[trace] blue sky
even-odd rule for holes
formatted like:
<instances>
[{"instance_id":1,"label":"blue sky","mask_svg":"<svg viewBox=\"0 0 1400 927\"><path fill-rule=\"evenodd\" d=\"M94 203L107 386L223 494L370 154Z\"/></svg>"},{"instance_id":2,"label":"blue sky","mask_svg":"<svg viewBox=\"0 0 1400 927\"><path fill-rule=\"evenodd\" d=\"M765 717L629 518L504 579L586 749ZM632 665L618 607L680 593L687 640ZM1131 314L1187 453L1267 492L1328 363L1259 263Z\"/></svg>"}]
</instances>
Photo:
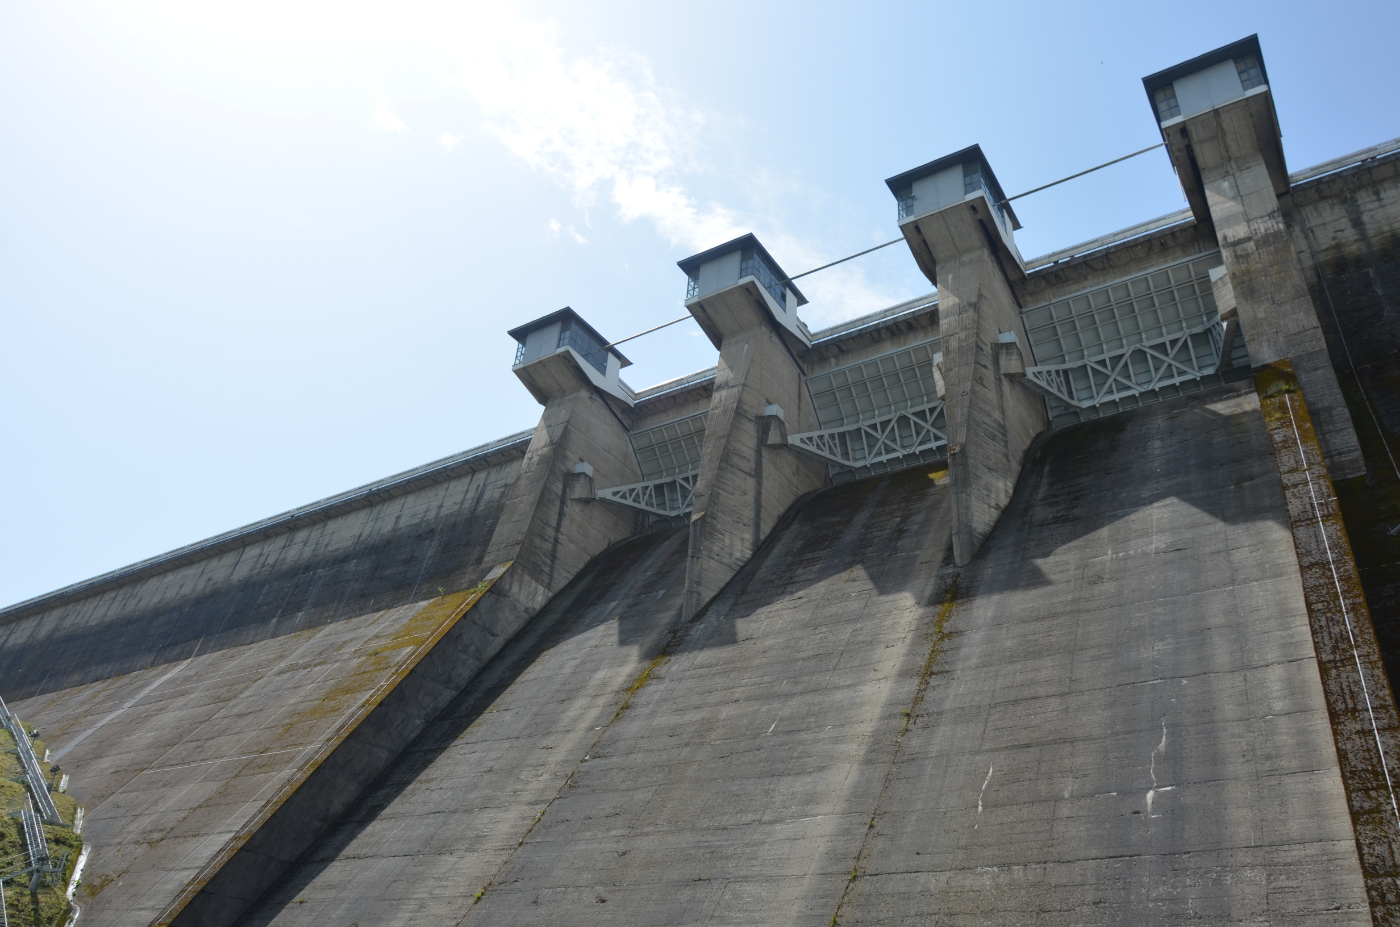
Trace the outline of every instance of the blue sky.
<instances>
[{"instance_id":1,"label":"blue sky","mask_svg":"<svg viewBox=\"0 0 1400 927\"><path fill-rule=\"evenodd\" d=\"M536 424L540 410L511 373L510 327L569 304L613 339L683 315L684 278L674 262L744 231L755 231L790 274L896 237L895 206L882 179L977 141L1009 193L1022 191L1156 142L1141 76L1258 31L1293 170L1400 135L1392 62L1400 7L1376 3L973 4L967 3L415 3L0 0L0 406L6 436L0 466L0 603L14 602ZM1185 206L1165 154L1156 152L1018 202L1020 251L1030 258ZM813 329L930 291L906 250L897 246L802 281ZM713 364L716 352L690 322L629 344L627 381L639 388Z\"/></svg>"}]
</instances>

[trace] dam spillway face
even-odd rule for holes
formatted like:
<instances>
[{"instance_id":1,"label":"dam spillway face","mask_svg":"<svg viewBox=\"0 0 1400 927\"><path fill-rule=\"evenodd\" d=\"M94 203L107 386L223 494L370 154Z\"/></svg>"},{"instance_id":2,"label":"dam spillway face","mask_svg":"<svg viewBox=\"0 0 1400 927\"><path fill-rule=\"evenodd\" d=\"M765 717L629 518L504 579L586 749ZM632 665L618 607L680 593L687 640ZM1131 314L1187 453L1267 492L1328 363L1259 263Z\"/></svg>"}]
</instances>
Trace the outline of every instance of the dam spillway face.
<instances>
[{"instance_id":1,"label":"dam spillway face","mask_svg":"<svg viewBox=\"0 0 1400 927\"><path fill-rule=\"evenodd\" d=\"M514 373L543 409L535 428L0 611L3 896L9 923L118 925L719 924L1400 924L1400 721L1390 680L1400 669L1400 378L1400 140L1291 173L1285 162L1261 47L1253 36L1144 78L1144 91L1190 208L1030 261L1014 242L1019 223L985 153L975 145L889 178L899 232L934 292L820 332L799 318L807 299L753 234L682 260L688 309L719 354L716 367L639 391L620 377L629 359L570 307L515 327Z\"/></svg>"}]
</instances>

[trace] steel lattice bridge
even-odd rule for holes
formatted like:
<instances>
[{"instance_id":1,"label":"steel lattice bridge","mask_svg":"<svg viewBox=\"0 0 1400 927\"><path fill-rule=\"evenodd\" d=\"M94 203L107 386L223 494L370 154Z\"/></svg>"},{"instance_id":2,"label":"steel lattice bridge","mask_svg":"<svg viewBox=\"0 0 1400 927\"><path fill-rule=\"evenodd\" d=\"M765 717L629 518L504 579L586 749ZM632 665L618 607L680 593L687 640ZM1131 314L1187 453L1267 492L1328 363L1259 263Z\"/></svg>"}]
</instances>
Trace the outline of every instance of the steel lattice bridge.
<instances>
[{"instance_id":1,"label":"steel lattice bridge","mask_svg":"<svg viewBox=\"0 0 1400 927\"><path fill-rule=\"evenodd\" d=\"M1074 362L1025 368L1026 382L1047 395L1077 408L1089 408L1103 403L1141 394L1169 385L1203 378L1217 371L1227 350L1226 323L1218 317L1209 323L1155 340L1125 346Z\"/></svg>"},{"instance_id":2,"label":"steel lattice bridge","mask_svg":"<svg viewBox=\"0 0 1400 927\"><path fill-rule=\"evenodd\" d=\"M789 446L833 463L852 468L857 468L894 460L947 445L945 402L938 401L894 412L857 423L788 436Z\"/></svg>"}]
</instances>

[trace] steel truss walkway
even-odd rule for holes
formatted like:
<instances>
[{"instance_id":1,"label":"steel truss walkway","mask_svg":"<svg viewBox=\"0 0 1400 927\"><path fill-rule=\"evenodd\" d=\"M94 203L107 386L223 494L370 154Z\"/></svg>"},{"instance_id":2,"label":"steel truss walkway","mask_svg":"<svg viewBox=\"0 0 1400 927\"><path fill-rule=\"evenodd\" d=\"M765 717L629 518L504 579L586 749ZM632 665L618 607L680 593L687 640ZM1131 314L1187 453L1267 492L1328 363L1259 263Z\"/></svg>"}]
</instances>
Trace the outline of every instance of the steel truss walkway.
<instances>
[{"instance_id":1,"label":"steel truss walkway","mask_svg":"<svg viewBox=\"0 0 1400 927\"><path fill-rule=\"evenodd\" d=\"M47 782L33 749L29 736L22 723L10 713L4 701L0 698L0 722L10 734L16 745L18 757L25 777L38 808L38 812L45 822L56 825L61 824L61 819L48 790Z\"/></svg>"},{"instance_id":2,"label":"steel truss walkway","mask_svg":"<svg viewBox=\"0 0 1400 927\"><path fill-rule=\"evenodd\" d=\"M1047 395L1077 408L1086 408L1152 391L1165 386L1205 377L1216 372L1229 348L1225 323L1217 316L1213 321L1177 334L1112 350L1073 362L1025 368L1025 382Z\"/></svg>"},{"instance_id":3,"label":"steel truss walkway","mask_svg":"<svg viewBox=\"0 0 1400 927\"><path fill-rule=\"evenodd\" d=\"M853 424L788 436L788 444L793 448L845 467L858 468L904 457L947 445L945 403L938 401L902 410Z\"/></svg>"}]
</instances>

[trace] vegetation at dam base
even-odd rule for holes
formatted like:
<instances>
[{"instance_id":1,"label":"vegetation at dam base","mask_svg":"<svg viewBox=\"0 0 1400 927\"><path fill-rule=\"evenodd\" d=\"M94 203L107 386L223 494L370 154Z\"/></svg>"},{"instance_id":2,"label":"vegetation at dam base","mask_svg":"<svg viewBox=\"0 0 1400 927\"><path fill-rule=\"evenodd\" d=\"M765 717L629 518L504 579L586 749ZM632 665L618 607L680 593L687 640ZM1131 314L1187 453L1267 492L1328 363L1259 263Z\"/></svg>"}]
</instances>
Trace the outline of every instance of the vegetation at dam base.
<instances>
[{"instance_id":1,"label":"vegetation at dam base","mask_svg":"<svg viewBox=\"0 0 1400 927\"><path fill-rule=\"evenodd\" d=\"M34 892L30 891L30 873L16 873L26 867L29 855L24 836L20 812L26 805L28 794L14 739L7 730L0 728L0 800L5 812L0 821L0 876L3 880L4 909L8 924L15 927L60 927L68 921L72 906L66 895L66 889L72 878L83 844L82 837L72 829L79 809L75 800L57 790L57 773L50 785L50 794L65 826L42 825L49 850L55 859L65 860L63 869L49 880L41 878ZM47 751L44 742L35 738L32 743L37 756L43 757Z\"/></svg>"}]
</instances>

